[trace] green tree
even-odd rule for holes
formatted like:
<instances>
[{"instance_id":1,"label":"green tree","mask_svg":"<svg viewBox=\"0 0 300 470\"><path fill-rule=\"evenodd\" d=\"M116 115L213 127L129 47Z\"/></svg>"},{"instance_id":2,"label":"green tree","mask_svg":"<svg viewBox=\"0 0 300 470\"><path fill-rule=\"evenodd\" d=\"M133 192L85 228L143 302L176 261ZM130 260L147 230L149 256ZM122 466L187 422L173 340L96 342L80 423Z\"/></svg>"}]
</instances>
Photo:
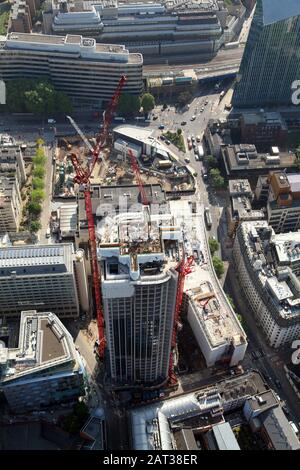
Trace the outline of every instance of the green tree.
<instances>
[{"instance_id":1,"label":"green tree","mask_svg":"<svg viewBox=\"0 0 300 470\"><path fill-rule=\"evenodd\" d=\"M143 109L144 113L148 113L155 108L155 100L153 95L149 93L145 93L141 98L141 106Z\"/></svg>"},{"instance_id":2,"label":"green tree","mask_svg":"<svg viewBox=\"0 0 300 470\"><path fill-rule=\"evenodd\" d=\"M139 112L140 108L140 98L137 96L131 95L125 93L121 95L118 106L118 113L125 116L132 117L136 115Z\"/></svg>"},{"instance_id":3,"label":"green tree","mask_svg":"<svg viewBox=\"0 0 300 470\"><path fill-rule=\"evenodd\" d=\"M38 165L34 167L33 173L34 177L40 178L44 178L45 172L45 170L43 166L39 165Z\"/></svg>"},{"instance_id":4,"label":"green tree","mask_svg":"<svg viewBox=\"0 0 300 470\"><path fill-rule=\"evenodd\" d=\"M43 190L44 188L44 180L41 178L36 178L38 177L34 178L33 177L32 183L33 189L39 189Z\"/></svg>"},{"instance_id":5,"label":"green tree","mask_svg":"<svg viewBox=\"0 0 300 470\"><path fill-rule=\"evenodd\" d=\"M28 204L28 211L30 215L37 216L41 213L41 206L38 202L32 201Z\"/></svg>"},{"instance_id":6,"label":"green tree","mask_svg":"<svg viewBox=\"0 0 300 470\"><path fill-rule=\"evenodd\" d=\"M44 154L44 152L40 153L36 152L38 153L32 158L32 163L33 161L34 166L44 166L46 162L46 158Z\"/></svg>"},{"instance_id":7,"label":"green tree","mask_svg":"<svg viewBox=\"0 0 300 470\"><path fill-rule=\"evenodd\" d=\"M220 279L224 273L224 271L225 271L223 262L219 257L215 256L214 255L212 259L213 263L213 264L217 277Z\"/></svg>"},{"instance_id":8,"label":"green tree","mask_svg":"<svg viewBox=\"0 0 300 470\"><path fill-rule=\"evenodd\" d=\"M217 189L220 189L224 187L225 185L225 181L223 177L221 175L219 169L215 168L214 168L209 171L213 187Z\"/></svg>"},{"instance_id":9,"label":"green tree","mask_svg":"<svg viewBox=\"0 0 300 470\"><path fill-rule=\"evenodd\" d=\"M30 231L34 233L38 232L41 228L41 223L39 221L35 220L33 220L32 222L31 220L30 227Z\"/></svg>"},{"instance_id":10,"label":"green tree","mask_svg":"<svg viewBox=\"0 0 300 470\"><path fill-rule=\"evenodd\" d=\"M211 254L214 255L215 252L218 251L219 247L219 244L217 240L213 238L210 237L209 240L209 246Z\"/></svg>"},{"instance_id":11,"label":"green tree","mask_svg":"<svg viewBox=\"0 0 300 470\"><path fill-rule=\"evenodd\" d=\"M182 135L182 129L180 128L178 128L177 131L178 136Z\"/></svg>"},{"instance_id":12,"label":"green tree","mask_svg":"<svg viewBox=\"0 0 300 470\"><path fill-rule=\"evenodd\" d=\"M37 202L39 203L44 200L45 195L43 190L41 189L33 189L31 193L31 201L33 202Z\"/></svg>"},{"instance_id":13,"label":"green tree","mask_svg":"<svg viewBox=\"0 0 300 470\"><path fill-rule=\"evenodd\" d=\"M211 168L216 168L218 164L216 157L215 157L212 155L208 155L206 159L208 167Z\"/></svg>"},{"instance_id":14,"label":"green tree","mask_svg":"<svg viewBox=\"0 0 300 470\"><path fill-rule=\"evenodd\" d=\"M56 92L55 96L56 108L56 112L66 114L71 114L73 110L73 107L71 99L64 93L59 91L60 92Z\"/></svg>"}]
</instances>

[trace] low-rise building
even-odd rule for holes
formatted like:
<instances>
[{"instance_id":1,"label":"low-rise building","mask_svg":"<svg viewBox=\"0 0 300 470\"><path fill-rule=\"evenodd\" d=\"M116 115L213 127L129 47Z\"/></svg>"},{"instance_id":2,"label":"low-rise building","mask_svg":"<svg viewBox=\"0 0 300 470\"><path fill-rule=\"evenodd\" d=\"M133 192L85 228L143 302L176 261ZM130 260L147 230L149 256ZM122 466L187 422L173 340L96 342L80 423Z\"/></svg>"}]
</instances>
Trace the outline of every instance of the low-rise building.
<instances>
[{"instance_id":1,"label":"low-rise building","mask_svg":"<svg viewBox=\"0 0 300 470\"><path fill-rule=\"evenodd\" d=\"M298 338L300 333L300 281L290 267L276 265L277 261L273 254L275 248L271 245L274 232L266 221L255 221L253 222L244 222L238 227L233 250L233 259L237 275L242 289L268 342L272 347L277 348Z\"/></svg>"},{"instance_id":2,"label":"low-rise building","mask_svg":"<svg viewBox=\"0 0 300 470\"><path fill-rule=\"evenodd\" d=\"M85 372L82 360L74 345L72 337L56 315L47 312L23 311L20 318L19 343L17 348L7 348L1 341L0 346L0 388L4 393L12 412L18 413L41 409L46 406L75 401L79 396L84 395L84 378Z\"/></svg>"},{"instance_id":3,"label":"low-rise building","mask_svg":"<svg viewBox=\"0 0 300 470\"><path fill-rule=\"evenodd\" d=\"M264 220L266 216L263 210L256 210L252 208L253 195L249 181L246 179L240 179L236 180L229 180L229 186L230 204L227 208L228 234L230 237L234 237L237 228L240 223L244 221L259 220Z\"/></svg>"},{"instance_id":4,"label":"low-rise building","mask_svg":"<svg viewBox=\"0 0 300 470\"><path fill-rule=\"evenodd\" d=\"M252 112L250 113L243 112L240 118L241 142L250 144L254 144L259 148L267 148L273 145L281 146L285 145L288 137L288 128L284 119L280 113L276 112L265 112L262 110L256 113Z\"/></svg>"},{"instance_id":5,"label":"low-rise building","mask_svg":"<svg viewBox=\"0 0 300 470\"><path fill-rule=\"evenodd\" d=\"M86 274L83 254L79 251L74 253L72 244L53 245L15 246L0 249L0 316L19 316L21 311L25 308L43 311L48 308L61 318L75 317L79 315L80 305L83 311L88 311L88 292Z\"/></svg>"},{"instance_id":6,"label":"low-rise building","mask_svg":"<svg viewBox=\"0 0 300 470\"><path fill-rule=\"evenodd\" d=\"M270 148L270 152L260 153L258 152L256 146L252 144L240 144L236 145L221 145L221 155L227 176L229 177L242 178L249 178L262 175L266 175L272 170L285 170L289 172L295 171L297 167L297 158L294 153L286 152L281 152L275 147Z\"/></svg>"}]
</instances>

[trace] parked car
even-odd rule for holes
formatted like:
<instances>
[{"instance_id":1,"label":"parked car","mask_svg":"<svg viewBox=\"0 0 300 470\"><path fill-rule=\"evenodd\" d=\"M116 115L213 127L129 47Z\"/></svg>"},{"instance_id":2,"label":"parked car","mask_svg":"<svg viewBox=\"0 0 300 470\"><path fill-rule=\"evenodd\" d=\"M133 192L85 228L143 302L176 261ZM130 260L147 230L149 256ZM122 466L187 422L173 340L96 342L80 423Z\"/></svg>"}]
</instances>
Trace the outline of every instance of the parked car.
<instances>
[{"instance_id":1,"label":"parked car","mask_svg":"<svg viewBox=\"0 0 300 470\"><path fill-rule=\"evenodd\" d=\"M181 126L183 126L187 124L187 122L186 121L182 121L181 124Z\"/></svg>"},{"instance_id":2,"label":"parked car","mask_svg":"<svg viewBox=\"0 0 300 470\"><path fill-rule=\"evenodd\" d=\"M160 135L160 139L163 141L167 140L166 139L164 135Z\"/></svg>"},{"instance_id":3,"label":"parked car","mask_svg":"<svg viewBox=\"0 0 300 470\"><path fill-rule=\"evenodd\" d=\"M168 140L165 140L165 142L168 146L169 145L172 143Z\"/></svg>"},{"instance_id":4,"label":"parked car","mask_svg":"<svg viewBox=\"0 0 300 470\"><path fill-rule=\"evenodd\" d=\"M160 130L162 130L166 127L162 124L160 124L159 127Z\"/></svg>"},{"instance_id":5,"label":"parked car","mask_svg":"<svg viewBox=\"0 0 300 470\"><path fill-rule=\"evenodd\" d=\"M185 161L188 163L190 163L190 158L189 157L185 157Z\"/></svg>"},{"instance_id":6,"label":"parked car","mask_svg":"<svg viewBox=\"0 0 300 470\"><path fill-rule=\"evenodd\" d=\"M193 115L190 120L193 121L196 119L196 115Z\"/></svg>"}]
</instances>

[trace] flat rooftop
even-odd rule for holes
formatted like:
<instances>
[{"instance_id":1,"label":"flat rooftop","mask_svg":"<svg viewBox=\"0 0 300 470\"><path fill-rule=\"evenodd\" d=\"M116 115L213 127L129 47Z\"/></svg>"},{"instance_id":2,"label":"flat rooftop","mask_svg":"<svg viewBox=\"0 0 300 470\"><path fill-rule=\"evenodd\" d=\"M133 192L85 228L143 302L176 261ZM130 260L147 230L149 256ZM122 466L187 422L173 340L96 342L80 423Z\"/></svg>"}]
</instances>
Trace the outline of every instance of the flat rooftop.
<instances>
[{"instance_id":1,"label":"flat rooftop","mask_svg":"<svg viewBox=\"0 0 300 470\"><path fill-rule=\"evenodd\" d=\"M109 62L114 61L118 62L143 63L142 55L138 53L129 53L124 45L96 43L95 39L84 37L80 35L72 35L60 36L31 33L25 33L13 32L8 34L4 42L4 49L15 49L13 48L35 51L46 51L48 54L52 52L57 54L59 52L66 54L76 54L80 53L83 59L93 61L100 60ZM56 46L60 46L59 50Z\"/></svg>"},{"instance_id":2,"label":"flat rooftop","mask_svg":"<svg viewBox=\"0 0 300 470\"><path fill-rule=\"evenodd\" d=\"M21 315L19 333L19 343L18 347L13 349L3 348L0 349L0 361L1 367L0 382L4 385L9 384L10 381L27 377L35 373L41 373L46 369L48 374L64 365L69 365L70 369L81 367L78 361L77 353L71 336L57 316L49 312L23 311Z\"/></svg>"},{"instance_id":3,"label":"flat rooftop","mask_svg":"<svg viewBox=\"0 0 300 470\"><path fill-rule=\"evenodd\" d=\"M111 207L118 214L119 209L127 205L128 207L135 206L135 210L139 210L137 204L141 204L139 187L135 185L107 186L95 185L91 184L92 198L92 208L93 214L97 215L100 217L104 215L104 207ZM152 185L143 185L147 200L154 205L166 204L166 195L160 184L154 184ZM79 209L79 221L86 220L85 203L83 198L78 199Z\"/></svg>"},{"instance_id":4,"label":"flat rooftop","mask_svg":"<svg viewBox=\"0 0 300 470\"><path fill-rule=\"evenodd\" d=\"M42 363L50 361L64 356L64 348L62 343L57 336L54 331L50 326L48 320L45 319L40 321L40 330L43 334L43 343L41 361Z\"/></svg>"},{"instance_id":5,"label":"flat rooftop","mask_svg":"<svg viewBox=\"0 0 300 470\"><path fill-rule=\"evenodd\" d=\"M0 277L8 275L14 270L17 274L28 274L52 272L73 272L73 262L72 260L73 248L72 244L55 245L31 245L7 247L0 249Z\"/></svg>"}]
</instances>

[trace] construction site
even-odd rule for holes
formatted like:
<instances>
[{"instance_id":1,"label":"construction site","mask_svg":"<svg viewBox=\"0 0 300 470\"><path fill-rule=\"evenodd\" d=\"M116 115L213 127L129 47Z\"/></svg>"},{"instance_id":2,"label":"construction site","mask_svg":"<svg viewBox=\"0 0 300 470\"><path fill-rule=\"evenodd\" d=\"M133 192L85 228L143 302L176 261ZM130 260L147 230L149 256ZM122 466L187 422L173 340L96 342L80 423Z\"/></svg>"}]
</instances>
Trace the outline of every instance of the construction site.
<instances>
[{"instance_id":1,"label":"construction site","mask_svg":"<svg viewBox=\"0 0 300 470\"><path fill-rule=\"evenodd\" d=\"M132 148L139 166L142 184L149 185L161 184L169 197L177 195L193 193L195 190L194 178L191 170L174 159L174 157L166 152L163 158L158 148L153 150L151 157L144 154L137 155L133 146ZM100 157L96 163L90 176L92 184L104 186L126 185L137 184L136 178L128 151L131 147L130 143L123 142L123 146L117 143L113 133L107 141L105 146L101 151ZM88 161L90 151L83 141L79 134L75 136L67 136L58 139L58 143L55 154L55 168L54 197L67 198L75 198L79 188L74 184L74 169L70 155L73 153L80 156L80 162ZM86 138L91 145L95 145L96 141L95 137L87 135Z\"/></svg>"}]
</instances>

